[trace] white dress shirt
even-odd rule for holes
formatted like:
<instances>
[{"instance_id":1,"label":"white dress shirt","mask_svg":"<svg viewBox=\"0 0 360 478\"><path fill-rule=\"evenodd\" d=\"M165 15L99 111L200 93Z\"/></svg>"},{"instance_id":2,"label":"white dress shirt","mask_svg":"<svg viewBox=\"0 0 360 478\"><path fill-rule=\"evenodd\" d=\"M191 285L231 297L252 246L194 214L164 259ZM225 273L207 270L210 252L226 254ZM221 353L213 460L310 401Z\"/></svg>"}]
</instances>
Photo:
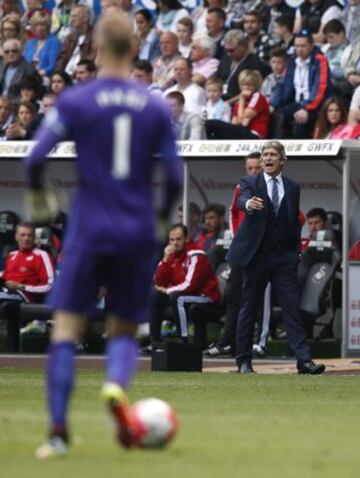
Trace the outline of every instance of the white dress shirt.
<instances>
[{"instance_id":1,"label":"white dress shirt","mask_svg":"<svg viewBox=\"0 0 360 478\"><path fill-rule=\"evenodd\" d=\"M280 206L285 193L283 181L281 173L277 176L276 175L278 190L279 204L279 208ZM272 202L272 193L273 183L272 179L273 177L264 172L264 177L267 187L267 192L268 196Z\"/></svg>"},{"instance_id":2,"label":"white dress shirt","mask_svg":"<svg viewBox=\"0 0 360 478\"><path fill-rule=\"evenodd\" d=\"M295 60L296 65L295 70L294 77L295 99L296 102L300 102L308 99L310 95L309 75L310 57L303 61L299 56Z\"/></svg>"}]
</instances>

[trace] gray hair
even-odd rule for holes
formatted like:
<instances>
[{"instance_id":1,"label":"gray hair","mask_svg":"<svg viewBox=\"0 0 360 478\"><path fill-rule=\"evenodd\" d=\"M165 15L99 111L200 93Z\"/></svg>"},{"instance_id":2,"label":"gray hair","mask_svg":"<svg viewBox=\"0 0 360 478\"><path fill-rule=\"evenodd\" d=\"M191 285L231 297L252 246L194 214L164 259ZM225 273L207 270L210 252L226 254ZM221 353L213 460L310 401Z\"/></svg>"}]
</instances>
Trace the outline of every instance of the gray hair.
<instances>
[{"instance_id":1,"label":"gray hair","mask_svg":"<svg viewBox=\"0 0 360 478\"><path fill-rule=\"evenodd\" d=\"M198 44L200 47L208 52L210 57L214 56L216 45L214 40L209 36L205 34L198 34L193 37L193 43Z\"/></svg>"},{"instance_id":2,"label":"gray hair","mask_svg":"<svg viewBox=\"0 0 360 478\"><path fill-rule=\"evenodd\" d=\"M286 161L287 159L285 150L284 145L280 142L276 140L269 140L271 141L267 141L262 145L261 150L261 156L266 148L267 149L271 148L277 151L277 152L280 156L281 160Z\"/></svg>"},{"instance_id":3,"label":"gray hair","mask_svg":"<svg viewBox=\"0 0 360 478\"><path fill-rule=\"evenodd\" d=\"M224 43L236 43L236 45L241 46L239 45L248 46L249 42L248 38L244 32L240 30L235 29L227 32L224 37Z\"/></svg>"}]
</instances>

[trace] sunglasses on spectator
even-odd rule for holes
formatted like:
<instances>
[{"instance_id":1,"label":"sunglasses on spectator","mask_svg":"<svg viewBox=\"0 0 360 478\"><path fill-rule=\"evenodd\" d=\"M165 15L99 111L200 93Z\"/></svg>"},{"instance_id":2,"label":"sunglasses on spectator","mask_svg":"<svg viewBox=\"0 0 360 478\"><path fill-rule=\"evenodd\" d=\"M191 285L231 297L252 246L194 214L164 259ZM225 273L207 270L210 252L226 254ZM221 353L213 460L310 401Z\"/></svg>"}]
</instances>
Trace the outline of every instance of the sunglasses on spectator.
<instances>
[{"instance_id":1,"label":"sunglasses on spectator","mask_svg":"<svg viewBox=\"0 0 360 478\"><path fill-rule=\"evenodd\" d=\"M5 55L6 54L12 53L16 53L20 50L16 49L11 49L7 50L4 50Z\"/></svg>"}]
</instances>

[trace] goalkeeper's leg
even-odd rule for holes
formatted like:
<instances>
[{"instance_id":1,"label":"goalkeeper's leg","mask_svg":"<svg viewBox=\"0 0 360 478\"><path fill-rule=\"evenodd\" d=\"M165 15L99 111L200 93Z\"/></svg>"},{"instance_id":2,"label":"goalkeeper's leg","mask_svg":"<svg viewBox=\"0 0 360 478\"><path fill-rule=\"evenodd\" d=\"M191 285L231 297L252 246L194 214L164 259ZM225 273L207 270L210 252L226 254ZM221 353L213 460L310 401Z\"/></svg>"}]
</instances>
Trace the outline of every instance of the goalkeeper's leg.
<instances>
[{"instance_id":1,"label":"goalkeeper's leg","mask_svg":"<svg viewBox=\"0 0 360 478\"><path fill-rule=\"evenodd\" d=\"M74 382L74 362L76 350L76 342L81 338L85 320L84 315L61 312L57 312L54 316L54 325L52 330L51 343L49 351L47 370L47 398L50 422L48 439L36 452L37 458L44 459L66 455L69 447L69 435L67 419L68 405Z\"/></svg>"},{"instance_id":2,"label":"goalkeeper's leg","mask_svg":"<svg viewBox=\"0 0 360 478\"><path fill-rule=\"evenodd\" d=\"M109 317L108 322L107 364L107 377L101 393L102 398L106 403L115 422L117 439L125 447L129 447L136 446L138 430L138 424L135 422L125 390L128 386L136 371L137 367L138 345L135 336L137 329L137 325L133 323L113 317Z\"/></svg>"}]
</instances>

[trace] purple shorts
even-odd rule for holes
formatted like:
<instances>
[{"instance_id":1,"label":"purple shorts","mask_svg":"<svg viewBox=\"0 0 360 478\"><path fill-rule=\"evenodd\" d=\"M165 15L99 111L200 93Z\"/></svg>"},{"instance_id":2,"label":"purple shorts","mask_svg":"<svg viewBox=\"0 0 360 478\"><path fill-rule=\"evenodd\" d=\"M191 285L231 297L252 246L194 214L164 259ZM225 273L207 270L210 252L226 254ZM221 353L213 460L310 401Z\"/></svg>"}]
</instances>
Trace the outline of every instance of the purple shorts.
<instances>
[{"instance_id":1,"label":"purple shorts","mask_svg":"<svg viewBox=\"0 0 360 478\"><path fill-rule=\"evenodd\" d=\"M103 286L107 289L106 304L106 312L114 314L120 318L140 323L148 320L148 303L155 265L154 259L151 255L143 257L120 254L93 254L81 251L67 250L64 254L59 275L55 282L54 287L48 301L54 310L77 313L92 314L96 309L99 287Z\"/></svg>"}]
</instances>

